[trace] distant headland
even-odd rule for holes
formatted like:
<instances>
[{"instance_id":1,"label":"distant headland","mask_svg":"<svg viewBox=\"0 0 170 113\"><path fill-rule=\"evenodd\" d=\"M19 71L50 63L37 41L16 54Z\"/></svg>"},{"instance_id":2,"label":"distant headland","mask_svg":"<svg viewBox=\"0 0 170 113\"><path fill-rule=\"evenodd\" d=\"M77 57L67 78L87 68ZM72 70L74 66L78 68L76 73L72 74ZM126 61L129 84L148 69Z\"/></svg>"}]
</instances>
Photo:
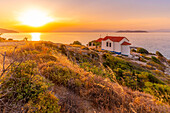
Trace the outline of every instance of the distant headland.
<instances>
[{"instance_id":1,"label":"distant headland","mask_svg":"<svg viewBox=\"0 0 170 113\"><path fill-rule=\"evenodd\" d=\"M19 32L12 30L4 29L0 28L0 33L19 33Z\"/></svg>"},{"instance_id":2,"label":"distant headland","mask_svg":"<svg viewBox=\"0 0 170 113\"><path fill-rule=\"evenodd\" d=\"M121 31L117 31L117 33L148 33L148 31L140 30L119 30Z\"/></svg>"}]
</instances>

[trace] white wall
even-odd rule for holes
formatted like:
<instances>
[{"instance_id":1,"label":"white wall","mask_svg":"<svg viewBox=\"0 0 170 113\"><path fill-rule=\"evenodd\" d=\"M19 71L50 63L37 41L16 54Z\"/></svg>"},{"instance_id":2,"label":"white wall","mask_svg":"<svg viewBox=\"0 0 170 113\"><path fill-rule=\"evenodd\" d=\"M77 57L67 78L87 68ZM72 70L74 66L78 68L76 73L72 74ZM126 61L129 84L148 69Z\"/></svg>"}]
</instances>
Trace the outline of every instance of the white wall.
<instances>
[{"instance_id":1,"label":"white wall","mask_svg":"<svg viewBox=\"0 0 170 113\"><path fill-rule=\"evenodd\" d=\"M129 44L129 40L128 40L125 38L119 42L121 49L120 47L121 53L121 54L126 55L130 55L130 45L120 45L124 42L128 42Z\"/></svg>"},{"instance_id":2,"label":"white wall","mask_svg":"<svg viewBox=\"0 0 170 113\"><path fill-rule=\"evenodd\" d=\"M115 46L114 51L117 52L121 52L121 44L120 46L119 42L114 42Z\"/></svg>"},{"instance_id":3,"label":"white wall","mask_svg":"<svg viewBox=\"0 0 170 113\"><path fill-rule=\"evenodd\" d=\"M120 44L120 45L124 42L130 42L125 38L123 39L119 42Z\"/></svg>"},{"instance_id":4,"label":"white wall","mask_svg":"<svg viewBox=\"0 0 170 113\"><path fill-rule=\"evenodd\" d=\"M121 54L126 55L130 55L130 46L128 45L121 45Z\"/></svg>"},{"instance_id":5,"label":"white wall","mask_svg":"<svg viewBox=\"0 0 170 113\"><path fill-rule=\"evenodd\" d=\"M117 52L121 52L122 50L121 49L121 45L124 41L129 42L125 37L124 39L123 39L119 42L114 42L115 48L114 46L114 51Z\"/></svg>"},{"instance_id":6,"label":"white wall","mask_svg":"<svg viewBox=\"0 0 170 113\"><path fill-rule=\"evenodd\" d=\"M101 48L105 50L112 51L114 51L114 44L110 39L106 39L108 40L102 41L102 47ZM107 41L109 43L111 43L111 48L108 44L108 48L106 45Z\"/></svg>"}]
</instances>

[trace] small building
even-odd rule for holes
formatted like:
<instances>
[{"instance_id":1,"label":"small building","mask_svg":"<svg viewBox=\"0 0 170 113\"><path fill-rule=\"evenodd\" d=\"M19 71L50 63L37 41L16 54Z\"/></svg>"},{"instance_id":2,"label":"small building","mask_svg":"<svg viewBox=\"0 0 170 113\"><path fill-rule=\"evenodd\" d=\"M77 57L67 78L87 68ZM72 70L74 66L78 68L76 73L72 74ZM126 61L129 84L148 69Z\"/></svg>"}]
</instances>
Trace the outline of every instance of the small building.
<instances>
[{"instance_id":1,"label":"small building","mask_svg":"<svg viewBox=\"0 0 170 113\"><path fill-rule=\"evenodd\" d=\"M99 47L103 50L107 50L113 52L117 54L120 54L128 56L130 55L130 47L131 43L129 41L126 37L110 36L106 36L105 38L100 38L97 40L95 40L91 42L89 42L88 47L91 48L99 48Z\"/></svg>"},{"instance_id":2,"label":"small building","mask_svg":"<svg viewBox=\"0 0 170 113\"><path fill-rule=\"evenodd\" d=\"M103 39L104 38L100 38L96 40L94 40L92 41L87 44L87 45L89 48L93 48L97 49L101 48L101 43Z\"/></svg>"},{"instance_id":3,"label":"small building","mask_svg":"<svg viewBox=\"0 0 170 113\"><path fill-rule=\"evenodd\" d=\"M129 43L129 40L125 37L110 36L105 36L107 37L103 38L101 45L101 49L103 50L107 50L113 52L117 53L115 54L130 55L130 47L131 43Z\"/></svg>"}]
</instances>

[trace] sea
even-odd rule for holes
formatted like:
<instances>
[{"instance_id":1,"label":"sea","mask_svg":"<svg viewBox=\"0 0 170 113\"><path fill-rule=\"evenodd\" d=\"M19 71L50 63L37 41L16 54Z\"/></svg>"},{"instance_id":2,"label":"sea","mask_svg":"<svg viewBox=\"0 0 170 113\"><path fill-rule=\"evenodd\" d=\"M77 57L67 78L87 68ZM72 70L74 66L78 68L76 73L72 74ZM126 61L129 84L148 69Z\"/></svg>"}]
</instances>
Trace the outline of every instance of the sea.
<instances>
[{"instance_id":1,"label":"sea","mask_svg":"<svg viewBox=\"0 0 170 113\"><path fill-rule=\"evenodd\" d=\"M132 44L131 46L140 47L142 47L146 49L150 52L155 53L156 51L160 51L166 58L170 59L170 32L158 32L140 33L125 33L107 32L56 32L54 33L4 33L1 37L8 39L11 38L15 40L22 40L26 37L29 41L34 40L34 41L38 40L47 41L51 41L55 43L59 43L68 44L72 43L74 41L79 41L84 45L85 45L90 41L95 40L99 38L102 38L106 36L124 36L128 38Z\"/></svg>"}]
</instances>

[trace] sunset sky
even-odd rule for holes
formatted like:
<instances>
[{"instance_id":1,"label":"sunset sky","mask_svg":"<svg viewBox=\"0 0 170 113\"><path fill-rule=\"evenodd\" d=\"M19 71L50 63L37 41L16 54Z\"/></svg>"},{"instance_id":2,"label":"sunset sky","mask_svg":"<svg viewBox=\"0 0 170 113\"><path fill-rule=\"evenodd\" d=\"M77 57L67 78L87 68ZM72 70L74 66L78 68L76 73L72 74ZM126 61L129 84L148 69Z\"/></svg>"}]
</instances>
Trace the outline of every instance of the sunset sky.
<instances>
[{"instance_id":1,"label":"sunset sky","mask_svg":"<svg viewBox=\"0 0 170 113\"><path fill-rule=\"evenodd\" d=\"M170 29L170 0L0 0L0 28L10 29L15 30L22 32L41 31L99 31L114 30L112 31L119 30L128 30L126 29L134 30L136 29L141 30L153 30L166 29ZM48 20L46 25L36 27L34 26L24 25L19 18L26 12L33 9L40 11L47 15Z\"/></svg>"}]
</instances>

